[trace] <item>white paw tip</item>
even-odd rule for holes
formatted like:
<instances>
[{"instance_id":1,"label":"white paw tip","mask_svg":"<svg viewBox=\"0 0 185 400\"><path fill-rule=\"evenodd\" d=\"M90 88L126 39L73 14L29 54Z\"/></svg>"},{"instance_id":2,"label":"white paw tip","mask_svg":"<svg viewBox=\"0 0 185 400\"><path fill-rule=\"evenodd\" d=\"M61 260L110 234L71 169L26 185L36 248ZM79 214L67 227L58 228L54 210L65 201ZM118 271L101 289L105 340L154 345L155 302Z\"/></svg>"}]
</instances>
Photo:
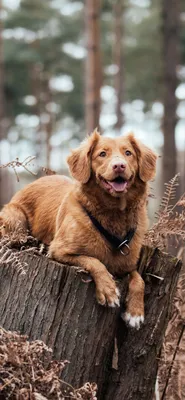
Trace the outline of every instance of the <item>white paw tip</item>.
<instances>
[{"instance_id":1,"label":"white paw tip","mask_svg":"<svg viewBox=\"0 0 185 400\"><path fill-rule=\"evenodd\" d=\"M119 307L120 305L119 299L117 299L113 301L108 303L109 306L113 308L117 306Z\"/></svg>"},{"instance_id":2,"label":"white paw tip","mask_svg":"<svg viewBox=\"0 0 185 400\"><path fill-rule=\"evenodd\" d=\"M100 301L98 298L97 300L98 304L102 305L100 306L105 306L106 305L106 301Z\"/></svg>"},{"instance_id":3,"label":"white paw tip","mask_svg":"<svg viewBox=\"0 0 185 400\"><path fill-rule=\"evenodd\" d=\"M119 308L120 306L120 302L118 298L116 301L115 299L115 303Z\"/></svg>"},{"instance_id":4,"label":"white paw tip","mask_svg":"<svg viewBox=\"0 0 185 400\"><path fill-rule=\"evenodd\" d=\"M133 328L140 329L141 324L144 322L144 316L142 315L137 316L133 316L129 313L125 312L127 313L122 314L121 317L129 326Z\"/></svg>"},{"instance_id":5,"label":"white paw tip","mask_svg":"<svg viewBox=\"0 0 185 400\"><path fill-rule=\"evenodd\" d=\"M120 292L118 288L116 288L116 294L119 298L120 296Z\"/></svg>"},{"instance_id":6,"label":"white paw tip","mask_svg":"<svg viewBox=\"0 0 185 400\"><path fill-rule=\"evenodd\" d=\"M112 308L116 307L116 306L115 302L110 302L108 303L109 307L113 307Z\"/></svg>"}]
</instances>

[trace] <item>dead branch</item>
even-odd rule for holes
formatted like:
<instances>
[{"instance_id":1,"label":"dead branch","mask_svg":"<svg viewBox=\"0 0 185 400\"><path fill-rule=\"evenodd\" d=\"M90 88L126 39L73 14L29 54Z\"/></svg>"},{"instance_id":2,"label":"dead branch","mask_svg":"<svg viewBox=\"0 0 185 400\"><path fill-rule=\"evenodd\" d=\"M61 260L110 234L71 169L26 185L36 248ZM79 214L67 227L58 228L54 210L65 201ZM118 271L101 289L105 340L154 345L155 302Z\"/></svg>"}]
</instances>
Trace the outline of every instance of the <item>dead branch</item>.
<instances>
[{"instance_id":1,"label":"dead branch","mask_svg":"<svg viewBox=\"0 0 185 400\"><path fill-rule=\"evenodd\" d=\"M8 168L12 168L15 174L17 180L19 183L19 176L17 172L17 168L18 168L22 167L25 171L29 172L31 175L35 176L38 174L30 170L31 169L27 166L37 157L33 156L27 156L22 162L18 160L20 159L18 158L8 163L0 165L0 169Z\"/></svg>"}]
</instances>

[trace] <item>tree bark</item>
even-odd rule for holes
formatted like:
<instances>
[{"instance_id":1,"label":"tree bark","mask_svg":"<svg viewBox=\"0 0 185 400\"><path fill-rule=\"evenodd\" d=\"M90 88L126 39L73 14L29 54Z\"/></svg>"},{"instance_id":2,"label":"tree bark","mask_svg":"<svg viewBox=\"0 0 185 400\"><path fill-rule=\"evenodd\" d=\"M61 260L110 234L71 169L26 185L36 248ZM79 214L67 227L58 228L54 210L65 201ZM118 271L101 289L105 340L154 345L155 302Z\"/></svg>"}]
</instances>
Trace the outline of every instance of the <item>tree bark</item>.
<instances>
[{"instance_id":1,"label":"tree bark","mask_svg":"<svg viewBox=\"0 0 185 400\"><path fill-rule=\"evenodd\" d=\"M162 0L162 23L163 45L163 68L164 90L163 102L164 106L163 131L164 135L163 158L163 172L164 182L168 182L176 174L177 154L175 142L175 131L177 120L176 110L177 106L177 100L175 94L177 83L177 69L179 62L179 37L180 15L180 0L175 1L173 0Z\"/></svg>"},{"instance_id":2,"label":"tree bark","mask_svg":"<svg viewBox=\"0 0 185 400\"><path fill-rule=\"evenodd\" d=\"M77 269L50 261L45 257L39 257L27 254L22 256L22 261L28 264L25 275L20 274L14 267L1 265L0 270L0 325L6 329L19 331L28 335L30 339L41 339L54 350L54 358L71 361L66 367L62 375L63 379L75 387L79 387L89 380L97 382L100 391L107 373L107 367L112 356L114 337L119 310L98 305L95 298L95 287L93 282L84 283L82 279L89 281L89 276L85 274L80 274Z\"/></svg>"},{"instance_id":3,"label":"tree bark","mask_svg":"<svg viewBox=\"0 0 185 400\"><path fill-rule=\"evenodd\" d=\"M145 324L139 331L125 330L123 326L123 322L119 321L117 333L118 341L118 371L112 370L109 379L109 384L106 391L105 400L139 400L152 400L153 398L160 352L165 331L170 315L172 300L176 286L181 264L175 258L157 250L145 249L140 260L139 270L145 280ZM155 277L156 276L163 279L162 280Z\"/></svg>"},{"instance_id":4,"label":"tree bark","mask_svg":"<svg viewBox=\"0 0 185 400\"><path fill-rule=\"evenodd\" d=\"M33 108L35 113L39 119L39 125L35 132L35 136L34 140L35 144L35 151L36 159L39 160L42 165L44 165L45 161L45 155L43 155L44 151L45 144L43 138L40 136L43 136L42 128L41 115L44 110L43 111L42 102L42 81L43 67L41 63L35 63L30 65L30 77L32 90L32 94L35 98L36 99L36 103Z\"/></svg>"},{"instance_id":5,"label":"tree bark","mask_svg":"<svg viewBox=\"0 0 185 400\"><path fill-rule=\"evenodd\" d=\"M168 324L165 334L162 351L160 357L158 369L159 395L161 400L170 400L174 399L179 400L183 399L185 396L185 389L184 385L185 379L185 361L184 357L185 347L185 313L184 292L184 281L185 265L183 262L183 266L179 278L174 298L173 303L171 318Z\"/></svg>"},{"instance_id":6,"label":"tree bark","mask_svg":"<svg viewBox=\"0 0 185 400\"><path fill-rule=\"evenodd\" d=\"M51 166L51 152L52 150L50 142L53 131L54 125L54 115L51 110L51 108L48 108L48 103L51 107L52 99L52 94L49 85L49 77L47 73L43 71L43 67L40 63L36 63L31 65L30 72L30 77L32 85L32 93L36 99L36 103L34 107L35 114L39 117L39 125L36 131L35 136L35 146L36 158L39 159L41 165L44 165L49 170ZM43 120L44 113L48 120L44 121Z\"/></svg>"},{"instance_id":7,"label":"tree bark","mask_svg":"<svg viewBox=\"0 0 185 400\"><path fill-rule=\"evenodd\" d=\"M157 358L161 347L163 335L169 316L169 310L181 264L174 258L155 250L145 249L141 258L139 269L143 274L146 284L145 306L146 310L146 321L143 327L138 331L127 329L119 317L120 310L103 307L97 304L95 297L95 287L88 275L79 273L77 269L54 262L43 256L36 256L24 251L17 253L22 263L26 261L25 274L21 274L22 268L14 266L12 261L8 262L12 253L5 248L0 250L0 259L7 252L0 264L0 323L6 330L16 330L28 335L30 339L41 339L54 350L54 357L58 359L66 359L70 362L63 371L62 379L76 387L78 387L87 381L98 383L98 400L152 399L157 369ZM116 363L116 352L113 356L116 329L117 331L118 357L118 370L112 370L112 362ZM128 276L119 283L122 293L122 301L124 302L126 294ZM159 275L165 280L160 280L149 274Z\"/></svg>"},{"instance_id":8,"label":"tree bark","mask_svg":"<svg viewBox=\"0 0 185 400\"><path fill-rule=\"evenodd\" d=\"M46 165L47 169L50 169L51 167L51 152L52 150L50 142L53 131L53 122L54 122L53 118L53 114L51 110L52 109L46 109L48 117L48 120L46 124L45 123L46 133ZM52 102L52 94L49 87L49 83L47 80L46 85L45 93L46 97L46 102L45 107Z\"/></svg>"},{"instance_id":9,"label":"tree bark","mask_svg":"<svg viewBox=\"0 0 185 400\"><path fill-rule=\"evenodd\" d=\"M99 127L100 107L100 91L102 78L101 67L100 44L100 28L99 24L100 4L100 0L85 0L85 30L87 53L85 69L85 110L86 128L88 135L97 127Z\"/></svg>"},{"instance_id":10,"label":"tree bark","mask_svg":"<svg viewBox=\"0 0 185 400\"><path fill-rule=\"evenodd\" d=\"M5 128L4 130L3 120L5 116L5 107L4 88L4 64L3 45L3 35L2 37L3 31L3 22L1 18L0 20L0 140L2 140L4 138L5 134ZM0 13L2 13L3 8L2 4L2 0L0 0Z\"/></svg>"},{"instance_id":11,"label":"tree bark","mask_svg":"<svg viewBox=\"0 0 185 400\"><path fill-rule=\"evenodd\" d=\"M117 71L115 75L115 81L116 103L116 114L117 120L115 126L119 133L123 125L124 119L122 110L122 106L124 98L124 73L123 50L123 41L124 29L123 24L124 6L122 0L116 0L116 1L113 7L115 22L115 41L114 45L113 54L114 62L117 67Z\"/></svg>"},{"instance_id":12,"label":"tree bark","mask_svg":"<svg viewBox=\"0 0 185 400\"><path fill-rule=\"evenodd\" d=\"M3 21L1 17L0 19L0 145L1 147L1 142L4 138L5 137L4 120L3 122L5 115L5 107L4 88L4 64L3 45L3 35L2 37L3 31ZM3 203L1 193L3 190L3 172L0 168L0 210ZM0 12L1 14L3 9L2 0L0 0ZM1 164L1 153L0 155L0 166Z\"/></svg>"}]
</instances>

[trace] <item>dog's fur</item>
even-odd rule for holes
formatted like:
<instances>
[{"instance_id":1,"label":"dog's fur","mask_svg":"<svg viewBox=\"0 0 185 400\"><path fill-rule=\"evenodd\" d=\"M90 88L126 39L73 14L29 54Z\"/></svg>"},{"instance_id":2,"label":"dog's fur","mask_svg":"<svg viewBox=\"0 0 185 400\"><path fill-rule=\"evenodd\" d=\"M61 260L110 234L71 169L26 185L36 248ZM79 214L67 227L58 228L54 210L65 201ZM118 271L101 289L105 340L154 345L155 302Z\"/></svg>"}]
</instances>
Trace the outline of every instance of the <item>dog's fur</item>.
<instances>
[{"instance_id":1,"label":"dog's fur","mask_svg":"<svg viewBox=\"0 0 185 400\"><path fill-rule=\"evenodd\" d=\"M154 177L157 157L150 149L136 140L133 134L124 137L110 138L101 137L95 130L68 158L68 162L71 174L76 181L57 175L41 178L27 186L22 190L15 194L10 203L5 205L0 215L0 225L3 225L2 234L19 229L26 232L29 228L32 235L49 245L49 254L53 259L72 265L76 265L90 272L96 284L96 294L98 302L103 305L107 303L111 306L119 305L119 292L111 274L121 275L130 272L129 291L127 301L127 310L124 317L131 326L139 327L144 318L144 282L136 270L136 266L147 227L147 214L146 210L147 194L147 182ZM130 245L130 254L123 256L119 250L113 250L111 246L94 226L84 209L84 207L101 223L103 227L115 235L124 237L131 228L136 227L136 231ZM119 185L112 182L119 175L127 182ZM122 165L120 171L114 169L117 164Z\"/></svg>"}]
</instances>

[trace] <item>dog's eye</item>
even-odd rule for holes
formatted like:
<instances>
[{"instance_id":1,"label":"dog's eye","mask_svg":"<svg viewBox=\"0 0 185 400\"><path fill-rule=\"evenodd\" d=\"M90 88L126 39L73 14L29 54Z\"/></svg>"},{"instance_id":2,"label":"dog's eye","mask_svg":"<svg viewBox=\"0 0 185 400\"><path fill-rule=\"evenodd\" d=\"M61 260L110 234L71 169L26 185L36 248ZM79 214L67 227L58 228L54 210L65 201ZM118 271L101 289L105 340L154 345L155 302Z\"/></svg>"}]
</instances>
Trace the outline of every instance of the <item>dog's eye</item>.
<instances>
[{"instance_id":1,"label":"dog's eye","mask_svg":"<svg viewBox=\"0 0 185 400\"><path fill-rule=\"evenodd\" d=\"M103 151L98 155L101 157L105 157L106 156L106 152L104 151Z\"/></svg>"},{"instance_id":2,"label":"dog's eye","mask_svg":"<svg viewBox=\"0 0 185 400\"><path fill-rule=\"evenodd\" d=\"M131 156L132 155L131 151L127 150L125 152L126 156Z\"/></svg>"}]
</instances>

